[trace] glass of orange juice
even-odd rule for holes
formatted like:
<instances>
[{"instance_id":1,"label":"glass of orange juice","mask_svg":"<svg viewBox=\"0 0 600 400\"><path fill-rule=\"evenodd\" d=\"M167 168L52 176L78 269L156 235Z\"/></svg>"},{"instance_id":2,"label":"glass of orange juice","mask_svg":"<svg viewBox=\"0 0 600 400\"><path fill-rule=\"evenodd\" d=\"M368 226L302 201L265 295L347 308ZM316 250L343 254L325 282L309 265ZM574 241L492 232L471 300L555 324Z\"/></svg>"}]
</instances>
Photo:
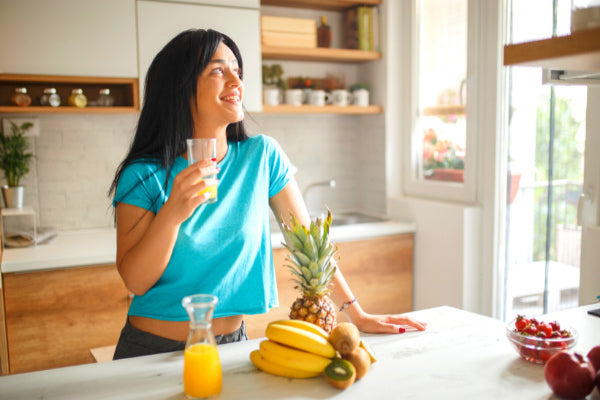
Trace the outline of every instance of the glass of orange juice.
<instances>
[{"instance_id":1,"label":"glass of orange juice","mask_svg":"<svg viewBox=\"0 0 600 400\"><path fill-rule=\"evenodd\" d=\"M216 342L211 328L213 311L218 301L217 297L205 294L199 294L183 297L182 304L190 318L190 329L184 353L183 383L185 396L189 399L204 399L219 394L222 388L222 371Z\"/></svg>"},{"instance_id":2,"label":"glass of orange juice","mask_svg":"<svg viewBox=\"0 0 600 400\"><path fill-rule=\"evenodd\" d=\"M193 138L191 139L187 139L187 147L188 165L191 165L200 160L207 159L212 160L217 158L217 140L214 138ZM206 192L210 192L210 196L206 203L213 203L217 201L217 185L206 188L197 194L202 194ZM207 179L217 179L216 174L205 177Z\"/></svg>"}]
</instances>

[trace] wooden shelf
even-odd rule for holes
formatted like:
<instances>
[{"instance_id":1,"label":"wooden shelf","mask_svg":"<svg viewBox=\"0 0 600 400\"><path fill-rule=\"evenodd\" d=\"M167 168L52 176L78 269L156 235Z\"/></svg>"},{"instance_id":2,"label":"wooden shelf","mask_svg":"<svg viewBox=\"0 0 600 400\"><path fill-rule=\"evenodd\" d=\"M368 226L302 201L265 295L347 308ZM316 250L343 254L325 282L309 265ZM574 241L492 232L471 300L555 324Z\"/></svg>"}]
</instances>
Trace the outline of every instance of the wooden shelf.
<instances>
[{"instance_id":1,"label":"wooden shelf","mask_svg":"<svg viewBox=\"0 0 600 400\"><path fill-rule=\"evenodd\" d=\"M383 112L383 107L375 105L365 106L357 106L353 105L345 106L335 106L331 105L321 106L307 105L297 106L282 104L275 106L263 105L263 113L266 114L342 114L353 115L378 114Z\"/></svg>"},{"instance_id":2,"label":"wooden shelf","mask_svg":"<svg viewBox=\"0 0 600 400\"><path fill-rule=\"evenodd\" d=\"M456 105L458 106L445 106L425 107L422 111L422 116L435 116L458 115L465 115L465 106Z\"/></svg>"},{"instance_id":3,"label":"wooden shelf","mask_svg":"<svg viewBox=\"0 0 600 400\"><path fill-rule=\"evenodd\" d=\"M378 60L382 58L381 52L356 50L352 49L326 48L306 48L284 47L262 46L262 59L283 60L308 61L319 61L340 62L357 63Z\"/></svg>"},{"instance_id":4,"label":"wooden shelf","mask_svg":"<svg viewBox=\"0 0 600 400\"><path fill-rule=\"evenodd\" d=\"M265 5L286 7L303 8L325 10L341 11L354 6L364 5L371 6L377 6L381 4L382 0L261 0L261 5Z\"/></svg>"},{"instance_id":5,"label":"wooden shelf","mask_svg":"<svg viewBox=\"0 0 600 400\"><path fill-rule=\"evenodd\" d=\"M557 70L588 71L600 71L600 27L595 29L583 30L574 32L570 35L518 44L504 46L504 66L533 66Z\"/></svg>"},{"instance_id":6,"label":"wooden shelf","mask_svg":"<svg viewBox=\"0 0 600 400\"><path fill-rule=\"evenodd\" d=\"M138 112L140 108L139 101L138 78L115 78L93 77L65 76L8 74L0 74L0 113L27 113L31 114L52 113L97 114L128 113ZM83 108L68 106L68 98L73 88L82 88L89 101L95 101L101 88L109 88L115 101L115 107L94 107L90 106ZM39 106L39 99L46 87L54 87L61 98L61 107ZM19 107L11 104L11 98L16 87L26 87L32 99L32 105L27 107Z\"/></svg>"}]
</instances>

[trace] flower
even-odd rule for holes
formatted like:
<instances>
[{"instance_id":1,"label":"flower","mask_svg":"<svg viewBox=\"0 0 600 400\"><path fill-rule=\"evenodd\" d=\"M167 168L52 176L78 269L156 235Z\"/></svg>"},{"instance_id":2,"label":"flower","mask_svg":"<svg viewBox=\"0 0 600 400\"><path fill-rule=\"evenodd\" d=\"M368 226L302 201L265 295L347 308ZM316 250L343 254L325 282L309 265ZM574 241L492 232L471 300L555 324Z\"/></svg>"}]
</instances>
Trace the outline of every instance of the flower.
<instances>
[{"instance_id":1,"label":"flower","mask_svg":"<svg viewBox=\"0 0 600 400\"><path fill-rule=\"evenodd\" d=\"M434 169L439 168L464 169L464 163L465 151L462 147L447 139L439 139L436 131L432 128L428 128L424 130L423 143L423 165L426 175L432 173Z\"/></svg>"}]
</instances>

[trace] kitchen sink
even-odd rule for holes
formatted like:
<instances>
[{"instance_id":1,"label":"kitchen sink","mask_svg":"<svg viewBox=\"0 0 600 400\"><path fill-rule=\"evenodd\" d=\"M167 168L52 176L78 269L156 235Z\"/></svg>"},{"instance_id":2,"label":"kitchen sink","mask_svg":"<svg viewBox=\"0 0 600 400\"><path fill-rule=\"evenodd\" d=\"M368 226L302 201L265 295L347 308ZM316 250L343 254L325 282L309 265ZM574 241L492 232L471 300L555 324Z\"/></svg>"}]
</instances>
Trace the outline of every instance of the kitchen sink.
<instances>
[{"instance_id":1,"label":"kitchen sink","mask_svg":"<svg viewBox=\"0 0 600 400\"><path fill-rule=\"evenodd\" d=\"M345 213L332 214L332 226L334 227L350 225L363 224L368 223L383 222L387 220L383 218L365 214L360 212L343 212ZM271 220L271 232L278 232L279 228L275 220ZM320 215L311 215L311 219L313 220ZM323 213L322 215L324 216L327 214Z\"/></svg>"}]
</instances>

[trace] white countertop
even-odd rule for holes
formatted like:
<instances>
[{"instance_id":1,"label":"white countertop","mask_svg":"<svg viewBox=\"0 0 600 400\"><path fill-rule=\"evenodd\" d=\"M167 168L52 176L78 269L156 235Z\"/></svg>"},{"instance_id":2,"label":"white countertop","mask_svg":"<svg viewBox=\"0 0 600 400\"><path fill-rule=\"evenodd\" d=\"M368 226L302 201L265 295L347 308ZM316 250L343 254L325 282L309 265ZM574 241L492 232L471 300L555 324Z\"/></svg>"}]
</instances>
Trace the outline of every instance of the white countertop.
<instances>
[{"instance_id":1,"label":"white countertop","mask_svg":"<svg viewBox=\"0 0 600 400\"><path fill-rule=\"evenodd\" d=\"M47 243L25 248L4 249L1 262L1 269L2 273L15 272L28 272L51 269L115 263L116 255L116 229L97 229L89 230L62 231ZM332 227L331 234L332 241L337 242L366 239L390 235L415 232L416 228L414 223L387 221L376 223L370 223ZM273 248L282 248L283 236L281 232L273 233L271 237Z\"/></svg>"},{"instance_id":2,"label":"white countertop","mask_svg":"<svg viewBox=\"0 0 600 400\"><path fill-rule=\"evenodd\" d=\"M365 339L371 346L379 359L365 377L344 391L332 388L322 376L307 380L281 378L257 370L249 360L249 353L257 348L261 339L218 346L223 370L223 391L215 398L220 400L307 399L442 399L555 399L544 378L543 366L529 363L520 358L505 336L504 322L450 307L445 306L409 313L416 318L429 324L426 332L409 332L399 335L365 335ZM183 399L182 377L183 365L183 352L164 354L0 377L0 399L106 399ZM600 318L588 315L585 310L600 307L600 303L554 314L552 318L564 325L573 325L581 334L574 350L586 354L595 345L600 344ZM600 399L597 389L587 399Z\"/></svg>"}]
</instances>

